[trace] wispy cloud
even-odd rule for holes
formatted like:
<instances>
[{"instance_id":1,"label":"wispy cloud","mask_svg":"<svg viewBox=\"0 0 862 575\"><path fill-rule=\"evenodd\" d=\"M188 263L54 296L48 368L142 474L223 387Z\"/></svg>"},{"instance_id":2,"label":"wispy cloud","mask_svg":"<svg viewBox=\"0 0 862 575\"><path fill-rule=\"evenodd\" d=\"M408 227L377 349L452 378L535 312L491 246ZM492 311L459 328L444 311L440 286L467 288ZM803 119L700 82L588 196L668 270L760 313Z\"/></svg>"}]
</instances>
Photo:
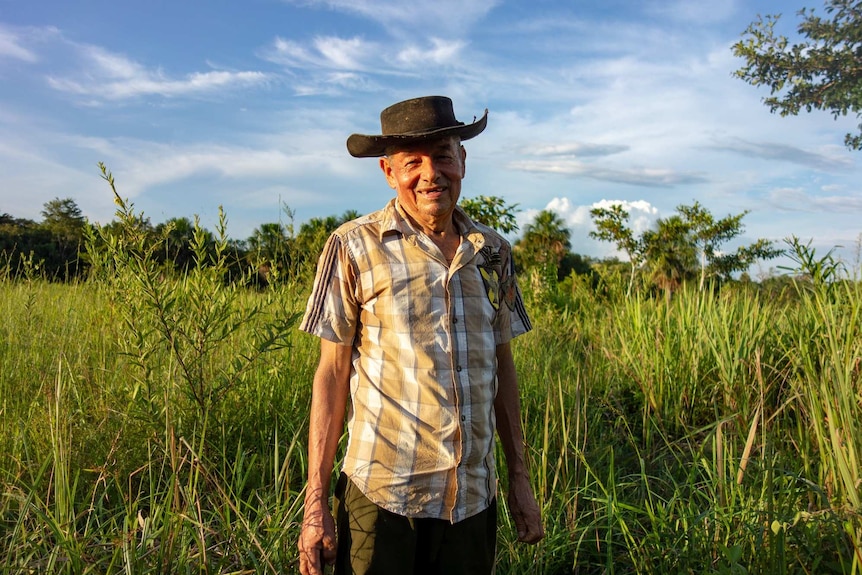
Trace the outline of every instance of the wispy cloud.
<instances>
[{"instance_id":1,"label":"wispy cloud","mask_svg":"<svg viewBox=\"0 0 862 575\"><path fill-rule=\"evenodd\" d=\"M452 67L458 64L461 53L466 44L460 41L430 38L424 46L411 38L408 44L397 40L382 42L371 42L359 37L343 38L331 36L318 36L307 42L278 37L258 54L265 60L285 68L292 78L291 84L296 94L305 96L318 95L336 96L348 92L376 92L382 90L382 86L396 77L413 78L420 74L433 77L435 70L451 72Z\"/></svg>"},{"instance_id":2,"label":"wispy cloud","mask_svg":"<svg viewBox=\"0 0 862 575\"><path fill-rule=\"evenodd\" d=\"M769 203L775 208L784 211L794 211L828 213L832 213L845 215L849 213L862 212L862 194L848 195L814 195L801 188L776 188L769 193L768 198Z\"/></svg>"},{"instance_id":3,"label":"wispy cloud","mask_svg":"<svg viewBox=\"0 0 862 575\"><path fill-rule=\"evenodd\" d=\"M721 2L716 2L712 0L653 0L644 4L647 13L651 13L663 18L668 18L683 22L693 22L700 24L721 22L727 20L736 11L738 4L738 0L725 0Z\"/></svg>"},{"instance_id":4,"label":"wispy cloud","mask_svg":"<svg viewBox=\"0 0 862 575\"><path fill-rule=\"evenodd\" d=\"M312 39L308 46L293 40L277 37L262 55L268 61L290 68L309 68L316 69L320 68L351 71L362 70L366 69L366 61L370 60L379 50L379 44L368 42L359 37L347 38L342 38L331 36L319 36Z\"/></svg>"},{"instance_id":5,"label":"wispy cloud","mask_svg":"<svg viewBox=\"0 0 862 575\"><path fill-rule=\"evenodd\" d=\"M269 80L267 74L257 71L237 71L215 70L191 73L181 77L171 77L160 69L149 69L141 64L122 55L113 53L97 46L78 46L85 70L73 75L60 76L52 75L47 78L49 85L57 90L81 96L89 96L95 101L118 100L155 95L167 97L189 96L207 94L220 90L259 85Z\"/></svg>"},{"instance_id":6,"label":"wispy cloud","mask_svg":"<svg viewBox=\"0 0 862 575\"><path fill-rule=\"evenodd\" d=\"M624 145L584 143L569 143L567 144L559 144L539 145L523 149L522 152L528 155L558 157L563 156L582 157L607 156L627 151L631 147Z\"/></svg>"},{"instance_id":7,"label":"wispy cloud","mask_svg":"<svg viewBox=\"0 0 862 575\"><path fill-rule=\"evenodd\" d=\"M709 147L716 150L727 151L748 157L756 157L769 160L776 160L788 162L819 170L830 171L837 169L850 169L854 167L854 161L845 154L828 155L809 151L794 146L772 142L753 142L741 139L736 139L720 144L714 145Z\"/></svg>"},{"instance_id":8,"label":"wispy cloud","mask_svg":"<svg viewBox=\"0 0 862 575\"><path fill-rule=\"evenodd\" d=\"M670 187L682 185L703 183L709 181L704 175L691 172L684 172L667 169L645 168L636 168L622 169L603 167L588 164L574 160L562 160L558 161L515 161L508 164L508 168L521 171L550 173L574 177L582 177L611 182L650 187Z\"/></svg>"},{"instance_id":9,"label":"wispy cloud","mask_svg":"<svg viewBox=\"0 0 862 575\"><path fill-rule=\"evenodd\" d=\"M430 46L425 47L416 45L411 45L405 48L398 53L396 60L399 64L411 67L422 64L425 65L432 63L438 65L445 65L456 61L467 44L461 41L449 41L439 38L429 38Z\"/></svg>"},{"instance_id":10,"label":"wispy cloud","mask_svg":"<svg viewBox=\"0 0 862 575\"><path fill-rule=\"evenodd\" d=\"M34 62L38 61L37 54L23 45L18 34L7 28L0 26L0 58L8 58L20 60L27 62Z\"/></svg>"},{"instance_id":11,"label":"wispy cloud","mask_svg":"<svg viewBox=\"0 0 862 575\"><path fill-rule=\"evenodd\" d=\"M288 4L317 5L343 12L355 14L376 22L384 27L392 36L409 36L419 32L430 33L433 37L446 35L451 37L461 35L500 3L500 0L437 0L419 5L409 2L394 3L388 0L285 0Z\"/></svg>"},{"instance_id":12,"label":"wispy cloud","mask_svg":"<svg viewBox=\"0 0 862 575\"><path fill-rule=\"evenodd\" d=\"M249 178L279 178L298 173L309 163L308 154L292 153L282 150L213 144L202 144L183 146L155 143L123 138L69 138L70 145L91 150L106 158L116 171L124 173L124 191L131 196L135 196L153 187L169 183L177 183L192 177L211 175L234 179Z\"/></svg>"},{"instance_id":13,"label":"wispy cloud","mask_svg":"<svg viewBox=\"0 0 862 575\"><path fill-rule=\"evenodd\" d=\"M396 41L389 45L368 41L360 37L343 38L332 36L318 36L305 43L296 40L277 37L260 55L266 60L290 69L331 70L362 72L372 74L388 74L406 71L415 71L417 65L446 65L456 61L466 44L461 41L429 38L426 45L420 45L415 39L404 45Z\"/></svg>"}]
</instances>

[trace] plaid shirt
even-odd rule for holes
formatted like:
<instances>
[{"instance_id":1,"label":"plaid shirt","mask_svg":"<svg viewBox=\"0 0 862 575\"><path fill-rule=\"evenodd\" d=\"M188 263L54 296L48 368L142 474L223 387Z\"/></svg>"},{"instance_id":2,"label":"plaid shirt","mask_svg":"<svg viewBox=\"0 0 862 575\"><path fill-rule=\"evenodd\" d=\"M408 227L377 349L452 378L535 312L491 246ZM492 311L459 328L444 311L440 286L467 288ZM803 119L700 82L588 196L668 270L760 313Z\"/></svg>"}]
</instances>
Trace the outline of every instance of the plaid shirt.
<instances>
[{"instance_id":1,"label":"plaid shirt","mask_svg":"<svg viewBox=\"0 0 862 575\"><path fill-rule=\"evenodd\" d=\"M384 209L343 225L331 235L320 258L314 285L300 329L317 336L353 348L348 425L349 437L343 470L372 502L399 515L460 521L488 508L497 491L494 451L496 376L496 347L531 329L515 279L510 245L492 229L473 222L459 207L453 219L463 239L450 266L439 249L427 236L413 228L392 199Z\"/></svg>"}]
</instances>

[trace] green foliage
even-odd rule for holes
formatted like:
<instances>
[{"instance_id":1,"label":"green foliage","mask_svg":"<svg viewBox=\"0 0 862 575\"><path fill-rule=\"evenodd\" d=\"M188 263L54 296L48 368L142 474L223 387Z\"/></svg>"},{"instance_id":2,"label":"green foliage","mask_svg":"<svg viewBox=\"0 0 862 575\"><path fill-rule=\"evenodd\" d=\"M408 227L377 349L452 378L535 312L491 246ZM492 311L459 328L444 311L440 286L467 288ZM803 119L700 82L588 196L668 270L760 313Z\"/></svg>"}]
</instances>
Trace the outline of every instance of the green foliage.
<instances>
[{"instance_id":1,"label":"green foliage","mask_svg":"<svg viewBox=\"0 0 862 575\"><path fill-rule=\"evenodd\" d=\"M778 268L793 272L801 279L810 281L815 288L829 290L835 281L845 276L846 270L842 262L833 257L834 248L821 257L817 256L816 250L811 246L811 240L804 244L797 236L791 236L784 241L789 247L788 258L795 263L797 267L780 266Z\"/></svg>"},{"instance_id":2,"label":"green foliage","mask_svg":"<svg viewBox=\"0 0 862 575\"><path fill-rule=\"evenodd\" d=\"M540 284L522 283L535 330L512 342L521 388L526 455L548 535L538 546L519 545L505 505L506 475L501 474L497 570L498 574L859 573L862 568L862 395L862 284L846 280L837 261L791 239L796 277L782 276L769 288L748 282L717 291L680 288L674 298L624 297L627 266L603 261L601 276L573 275ZM89 230L92 281L63 285L43 281L34 267L20 280L0 276L0 571L7 573L295 573L306 467L304 452L311 383L317 359L317 341L292 329L311 286L281 282L259 291L227 280L224 217L211 240L197 222L192 222L192 264L184 274L167 273L160 258L167 240L115 193L119 223Z\"/></svg>"},{"instance_id":3,"label":"green foliage","mask_svg":"<svg viewBox=\"0 0 862 575\"><path fill-rule=\"evenodd\" d=\"M35 263L41 270L45 277L66 281L76 279L86 271L79 258L79 251L83 244L84 229L86 222L74 200L70 198L62 199L57 198L46 203L42 211L43 221L38 223L31 220L15 218L8 214L0 214L0 253L5 261L5 271L7 275L17 276L22 273L27 261Z\"/></svg>"},{"instance_id":4,"label":"green foliage","mask_svg":"<svg viewBox=\"0 0 862 575\"><path fill-rule=\"evenodd\" d=\"M556 277L560 269L560 265L571 246L570 238L571 233L563 220L555 212L548 210L541 210L531 222L525 225L523 235L515 242L513 247L516 264L522 270L536 269Z\"/></svg>"},{"instance_id":5,"label":"green foliage","mask_svg":"<svg viewBox=\"0 0 862 575\"><path fill-rule=\"evenodd\" d=\"M856 421L862 416L862 398L850 390L859 385L860 334L855 310L862 298L858 284L846 290L828 311L803 292L802 299L782 300L760 296L757 291L709 292L682 289L671 302L640 297L607 301L582 284L559 293L552 306L535 308L541 300L530 298L535 334L516 340L516 362L522 375L523 407L529 456L548 528L547 542L534 550L509 545L511 529L504 519L499 571L515 573L613 572L618 573L848 573L860 567L860 514L852 498L859 492L858 473L852 465L860 444ZM838 382L830 374L834 368L844 374Z\"/></svg>"},{"instance_id":6,"label":"green foliage","mask_svg":"<svg viewBox=\"0 0 862 575\"><path fill-rule=\"evenodd\" d=\"M589 232L589 236L598 240L615 243L618 250L626 254L630 263L630 273L627 293L631 294L635 279L637 269L642 265L644 256L644 245L640 238L634 238L634 232L628 226L629 213L620 203L613 204L608 208L593 208L590 213L596 229Z\"/></svg>"},{"instance_id":7,"label":"green foliage","mask_svg":"<svg viewBox=\"0 0 862 575\"><path fill-rule=\"evenodd\" d=\"M644 246L646 265L648 269L650 282L664 292L667 297L679 289L685 282L693 277L696 266L696 247L690 234L691 228L686 220L681 215L673 215L667 218L658 220L656 230L646 230L642 236L642 242Z\"/></svg>"},{"instance_id":8,"label":"green foliage","mask_svg":"<svg viewBox=\"0 0 862 575\"><path fill-rule=\"evenodd\" d=\"M295 239L294 248L295 257L294 268L299 274L303 272L307 275L313 272L314 267L328 237L341 225L360 216L355 210L347 210L340 216L331 216L324 218L313 218L302 224Z\"/></svg>"},{"instance_id":9,"label":"green foliage","mask_svg":"<svg viewBox=\"0 0 862 575\"><path fill-rule=\"evenodd\" d=\"M497 573L739 573L849 573L858 570L862 511L859 507L862 400L859 396L862 292L858 283L829 281L830 293L801 288L792 298L777 298L752 286L718 292L683 289L672 299L610 297L587 276L572 276L539 297L523 282L535 330L512 342L519 373L529 466L548 535L537 547L519 545L505 506L506 476L502 474ZM88 283L60 285L38 280L0 283L0 571L81 573L252 572L296 572L296 542L302 510L309 389L317 357L315 339L292 333L289 346L261 355L230 388L211 402L209 424L202 421L169 345L159 345L150 304L127 302L114 293L122 274L116 258ZM238 313L264 303L267 309L236 330L232 343L212 348L210 360L227 370L255 333L265 333L274 318L301 310L308 285L291 292L276 288L237 291L231 307ZM143 401L141 361L145 361L166 398ZM134 345L138 332L153 351L143 359ZM160 280L195 292L190 283L163 275ZM135 305L139 319L121 309ZM782 282L812 282L783 276Z\"/></svg>"},{"instance_id":10,"label":"green foliage","mask_svg":"<svg viewBox=\"0 0 862 575\"><path fill-rule=\"evenodd\" d=\"M301 486L305 471L297 432L305 424L298 410L308 402L306 388L290 386L285 373L310 381L314 354L307 348L293 358L292 333L303 303L283 286L263 293L243 289L240 282L229 282L223 213L214 239L195 220L189 237L193 264L181 278L166 272L159 258L171 236L168 228L155 237L146 219L117 194L111 174L101 167L118 205L118 225L87 230L92 282L68 287L63 297L48 292L45 282L1 283L6 321L0 325L0 373L15 373L14 380L0 376L0 486L0 572L110 573L233 572L244 570L275 573L295 571L295 526L301 514Z\"/></svg>"},{"instance_id":11,"label":"green foliage","mask_svg":"<svg viewBox=\"0 0 862 575\"><path fill-rule=\"evenodd\" d=\"M699 276L699 289L704 291L707 279L714 278L726 281L735 273L747 270L754 261L773 258L783 254L782 250L774 248L771 241L759 239L752 244L739 247L734 252L725 252L720 249L723 244L739 236L744 230L741 221L748 212L716 220L711 213L696 201L691 206L681 205L676 208L677 213L667 218L658 220L656 229L644 231L638 238L628 225L629 214L621 204L615 204L609 208L597 208L590 211L597 229L589 235L602 241L612 242L630 258L630 275L627 295L631 295L637 272L645 269L649 281L669 296L690 279Z\"/></svg>"},{"instance_id":12,"label":"green foliage","mask_svg":"<svg viewBox=\"0 0 862 575\"><path fill-rule=\"evenodd\" d=\"M285 345L285 335L297 320L297 314L285 314L271 319L263 331L254 332L249 340L237 341L236 333L263 313L268 300L249 308L238 305L242 287L228 280L228 246L224 212L219 209L219 225L215 239L195 221L187 231L193 265L180 282L165 277L155 255L170 248L175 225L165 226L155 242L141 227L143 219L117 192L111 174L100 164L104 178L110 185L118 206L117 215L123 234L116 236L97 228L91 228L88 254L118 311L128 335L119 343L139 369L131 399L141 398L145 412L159 421L172 403L177 412L169 415L169 426L183 424L188 432L203 424L205 430L211 413L232 387L241 384L244 374L261 355ZM230 349L234 357L226 364L216 359L223 348Z\"/></svg>"},{"instance_id":13,"label":"green foliage","mask_svg":"<svg viewBox=\"0 0 862 575\"><path fill-rule=\"evenodd\" d=\"M470 218L494 229L503 234L507 234L517 231L516 215L518 211L518 204L508 205L504 199L498 196L489 196L481 195L474 198L461 198L460 205Z\"/></svg>"},{"instance_id":14,"label":"green foliage","mask_svg":"<svg viewBox=\"0 0 862 575\"><path fill-rule=\"evenodd\" d=\"M816 16L814 10L803 9L798 13L802 20L797 30L803 41L792 43L785 35L776 35L775 26L779 21L780 15L760 17L747 28L742 39L733 46L733 54L744 59L746 63L734 74L753 86L768 86L771 95L763 100L773 113L777 111L783 116L797 114L803 109L809 112L814 109L830 111L834 117L855 113L858 118L862 112L862 8L858 0L826 0L824 9L830 18ZM862 149L862 133L845 135L845 145L852 149Z\"/></svg>"},{"instance_id":15,"label":"green foliage","mask_svg":"<svg viewBox=\"0 0 862 575\"><path fill-rule=\"evenodd\" d=\"M164 250L157 254L165 263L171 264L176 271L188 271L195 263L195 252L193 246L196 239L196 233L203 232L205 244L209 251L216 245L212 233L201 228L198 221L194 222L185 217L175 217L157 225L154 230L154 236L162 245ZM122 219L118 222L122 225Z\"/></svg>"}]
</instances>

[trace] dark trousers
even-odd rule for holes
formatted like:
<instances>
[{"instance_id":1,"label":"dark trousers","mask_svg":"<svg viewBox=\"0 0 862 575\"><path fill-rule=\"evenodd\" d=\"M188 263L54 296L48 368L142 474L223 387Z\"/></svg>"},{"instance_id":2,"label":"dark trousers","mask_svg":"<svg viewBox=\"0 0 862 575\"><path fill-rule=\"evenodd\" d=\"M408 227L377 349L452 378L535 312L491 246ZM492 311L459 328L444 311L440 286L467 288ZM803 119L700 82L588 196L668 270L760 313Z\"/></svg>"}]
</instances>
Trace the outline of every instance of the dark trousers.
<instances>
[{"instance_id":1,"label":"dark trousers","mask_svg":"<svg viewBox=\"0 0 862 575\"><path fill-rule=\"evenodd\" d=\"M412 519L386 511L367 499L355 485L342 474L336 489L336 518L338 538L338 550L335 575L493 575L496 541L496 499L486 511L454 524L440 519Z\"/></svg>"}]
</instances>

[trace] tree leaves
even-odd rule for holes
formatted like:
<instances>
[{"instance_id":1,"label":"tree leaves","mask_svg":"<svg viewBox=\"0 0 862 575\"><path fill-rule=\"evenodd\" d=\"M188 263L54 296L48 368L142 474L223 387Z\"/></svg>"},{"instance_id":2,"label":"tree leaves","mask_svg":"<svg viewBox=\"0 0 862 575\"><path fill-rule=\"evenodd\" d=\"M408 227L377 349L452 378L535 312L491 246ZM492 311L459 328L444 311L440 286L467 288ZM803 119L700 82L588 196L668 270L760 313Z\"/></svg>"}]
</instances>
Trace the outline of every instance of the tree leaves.
<instances>
[{"instance_id":1,"label":"tree leaves","mask_svg":"<svg viewBox=\"0 0 862 575\"><path fill-rule=\"evenodd\" d=\"M796 30L805 40L793 44L786 36L775 34L775 27L781 18L778 14L759 17L746 29L741 40L733 46L734 55L745 59L745 63L734 75L754 86L768 86L771 95L762 99L772 113L779 112L782 116L796 115L802 110L809 112L815 109L830 111L835 118L853 113L862 118L862 3L858 0L827 0L824 11L832 17L827 19L816 16L813 10L802 9L797 14L803 19ZM862 150L862 122L857 134L847 133L844 144L851 149Z\"/></svg>"}]
</instances>

